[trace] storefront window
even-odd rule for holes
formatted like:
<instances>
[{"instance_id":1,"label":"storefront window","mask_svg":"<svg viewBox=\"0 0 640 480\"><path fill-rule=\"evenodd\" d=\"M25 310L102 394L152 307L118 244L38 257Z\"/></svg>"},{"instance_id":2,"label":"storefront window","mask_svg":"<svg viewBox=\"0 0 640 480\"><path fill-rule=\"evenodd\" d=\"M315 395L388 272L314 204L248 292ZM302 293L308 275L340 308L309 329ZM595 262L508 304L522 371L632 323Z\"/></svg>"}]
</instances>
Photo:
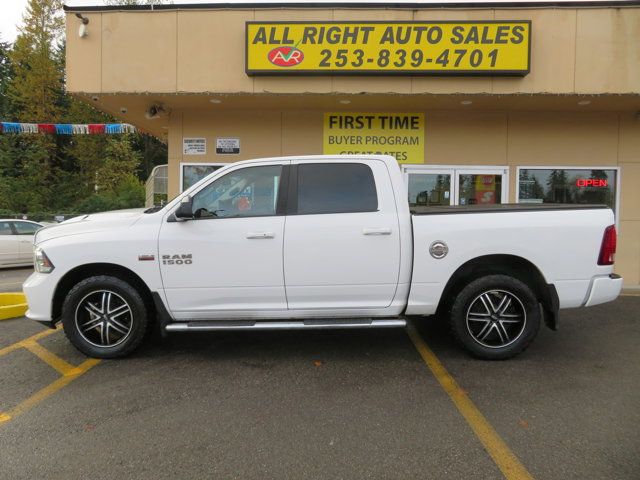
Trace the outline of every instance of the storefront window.
<instances>
[{"instance_id":1,"label":"storefront window","mask_svg":"<svg viewBox=\"0 0 640 480\"><path fill-rule=\"evenodd\" d=\"M450 193L451 189L451 174L427 173L417 173L415 174L410 174L408 178L408 183L409 203L410 207L421 206L436 206L451 205L452 197Z\"/></svg>"},{"instance_id":2,"label":"storefront window","mask_svg":"<svg viewBox=\"0 0 640 480\"><path fill-rule=\"evenodd\" d=\"M478 205L499 204L502 200L501 196L502 188L502 175L486 174L459 174L459 205Z\"/></svg>"},{"instance_id":3,"label":"storefront window","mask_svg":"<svg viewBox=\"0 0 640 480\"><path fill-rule=\"evenodd\" d=\"M580 169L555 169L521 168L519 172L519 187L518 202L523 203L551 203L574 204L606 204L615 211L616 203L616 193L617 171L613 169L602 170Z\"/></svg>"}]
</instances>

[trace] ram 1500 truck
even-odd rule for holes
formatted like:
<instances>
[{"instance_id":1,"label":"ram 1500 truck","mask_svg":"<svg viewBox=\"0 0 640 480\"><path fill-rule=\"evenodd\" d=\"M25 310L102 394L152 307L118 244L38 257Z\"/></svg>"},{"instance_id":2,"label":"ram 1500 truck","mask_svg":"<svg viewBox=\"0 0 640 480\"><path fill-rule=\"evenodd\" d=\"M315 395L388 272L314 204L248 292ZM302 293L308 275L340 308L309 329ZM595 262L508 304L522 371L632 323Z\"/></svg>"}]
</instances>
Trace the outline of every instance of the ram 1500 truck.
<instances>
[{"instance_id":1,"label":"ram 1500 truck","mask_svg":"<svg viewBox=\"0 0 640 480\"><path fill-rule=\"evenodd\" d=\"M410 212L403 176L395 159L389 156L302 156L241 161L219 169L161 208L85 215L39 231L34 239L36 271L23 283L29 306L27 317L53 327L60 320L72 345L91 357L110 358L127 355L139 345L152 324L164 332L244 330L402 327L410 316L419 318L437 313L448 319L455 338L472 354L485 359L503 359L518 354L532 342L542 321L555 330L559 309L600 304L614 300L622 288L622 278L613 273L616 234L613 211L604 206L512 205L417 208Z\"/></svg>"}]
</instances>

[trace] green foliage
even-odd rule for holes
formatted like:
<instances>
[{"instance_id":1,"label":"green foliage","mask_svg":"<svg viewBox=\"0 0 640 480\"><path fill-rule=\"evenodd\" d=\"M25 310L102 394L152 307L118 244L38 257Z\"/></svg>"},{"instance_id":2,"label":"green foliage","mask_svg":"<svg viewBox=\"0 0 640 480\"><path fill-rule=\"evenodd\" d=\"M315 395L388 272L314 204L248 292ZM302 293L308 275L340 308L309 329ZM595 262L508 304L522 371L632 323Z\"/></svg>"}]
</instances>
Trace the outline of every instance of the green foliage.
<instances>
[{"instance_id":1,"label":"green foliage","mask_svg":"<svg viewBox=\"0 0 640 480\"><path fill-rule=\"evenodd\" d=\"M17 118L24 122L42 122L44 118L51 122L57 121L60 116L58 101L63 88L59 65L56 61L54 42L61 37L64 22L61 13L62 2L58 0L29 0L24 18L24 24L9 55L13 70L13 76L7 90L9 97L17 109Z\"/></svg>"},{"instance_id":2,"label":"green foliage","mask_svg":"<svg viewBox=\"0 0 640 480\"><path fill-rule=\"evenodd\" d=\"M134 175L128 175L123 177L117 187L111 190L92 195L87 198L77 206L76 210L88 213L129 208L134 208L141 207L144 203L145 191L144 186Z\"/></svg>"},{"instance_id":3,"label":"green foliage","mask_svg":"<svg viewBox=\"0 0 640 480\"><path fill-rule=\"evenodd\" d=\"M144 205L144 186L141 180L147 177L155 165L165 163L167 156L166 146L151 136L139 134L110 136L104 135L82 135L60 136L41 134L0 134L0 209L8 216L27 214L31 218L49 219L56 213L86 213L123 208L140 207ZM64 44L61 40L64 20L62 15L61 0L29 0L24 17L24 24L13 46L0 42L0 120L39 123L109 123L117 121L85 102L64 92Z\"/></svg>"},{"instance_id":4,"label":"green foliage","mask_svg":"<svg viewBox=\"0 0 640 480\"><path fill-rule=\"evenodd\" d=\"M0 42L0 118L5 118L10 111L9 99L7 95L7 87L13 75L13 70L9 56L10 48L9 44L4 42Z\"/></svg>"}]
</instances>

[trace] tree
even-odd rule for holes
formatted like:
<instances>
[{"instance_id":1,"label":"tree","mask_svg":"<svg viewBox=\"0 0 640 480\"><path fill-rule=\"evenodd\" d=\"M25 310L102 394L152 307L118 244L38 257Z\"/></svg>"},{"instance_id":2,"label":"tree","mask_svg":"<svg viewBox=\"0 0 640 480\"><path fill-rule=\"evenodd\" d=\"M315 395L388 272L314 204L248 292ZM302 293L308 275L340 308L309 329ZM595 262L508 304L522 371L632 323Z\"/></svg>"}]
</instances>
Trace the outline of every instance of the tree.
<instances>
[{"instance_id":1,"label":"tree","mask_svg":"<svg viewBox=\"0 0 640 480\"><path fill-rule=\"evenodd\" d=\"M8 85L13 75L11 64L9 57L10 48L10 44L0 41L0 119L8 118L9 110L10 112L9 100L7 96L7 91Z\"/></svg>"},{"instance_id":2,"label":"tree","mask_svg":"<svg viewBox=\"0 0 640 480\"><path fill-rule=\"evenodd\" d=\"M0 134L0 208L8 214L26 214L46 218L53 213L73 213L142 206L144 202L144 187L141 182L156 164L166 163L166 146L153 137L141 134L123 135L60 135L38 134ZM62 39L61 0L29 0L24 17L24 24L14 46L0 42L0 120L30 123L115 123L116 119L95 109L90 103L64 93L65 45Z\"/></svg>"},{"instance_id":3,"label":"tree","mask_svg":"<svg viewBox=\"0 0 640 480\"><path fill-rule=\"evenodd\" d=\"M140 183L133 173L140 163L141 159L140 153L134 150L126 135L120 138L108 138L105 153L105 158L97 172L97 177L96 181L99 191L104 192L114 192L123 183L130 182L134 179Z\"/></svg>"},{"instance_id":4,"label":"tree","mask_svg":"<svg viewBox=\"0 0 640 480\"><path fill-rule=\"evenodd\" d=\"M8 95L16 107L19 120L26 122L55 122L60 116L60 109L58 103L63 87L59 64L55 60L56 43L61 36L64 23L60 11L62 4L60 0L29 0L23 19L24 23L17 38L10 56L13 69L13 77L8 86Z\"/></svg>"}]
</instances>

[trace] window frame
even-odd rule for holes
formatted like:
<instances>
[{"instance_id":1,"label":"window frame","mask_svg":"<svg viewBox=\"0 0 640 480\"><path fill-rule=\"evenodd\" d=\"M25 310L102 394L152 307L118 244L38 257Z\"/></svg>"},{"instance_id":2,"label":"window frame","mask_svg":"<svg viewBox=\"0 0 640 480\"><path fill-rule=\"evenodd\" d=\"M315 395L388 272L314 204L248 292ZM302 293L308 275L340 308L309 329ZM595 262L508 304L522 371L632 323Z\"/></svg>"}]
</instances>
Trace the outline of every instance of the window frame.
<instances>
[{"instance_id":1,"label":"window frame","mask_svg":"<svg viewBox=\"0 0 640 480\"><path fill-rule=\"evenodd\" d=\"M376 177L371 166L364 162L354 161L346 162L342 161L336 162L327 161L327 162L312 161L308 162L292 163L290 166L288 196L287 196L286 215L328 215L343 214L366 213L374 213L380 211L380 199ZM358 165L362 165L369 169L373 180L376 198L376 208L371 210L356 210L333 212L301 213L298 212L298 167L308 165L333 165L338 165L353 164Z\"/></svg>"},{"instance_id":2,"label":"window frame","mask_svg":"<svg viewBox=\"0 0 640 480\"><path fill-rule=\"evenodd\" d=\"M286 207L290 172L290 167L289 163L280 163L276 162L274 163L262 164L258 163L254 164L242 165L237 168L231 169L220 176L213 179L197 190L189 194L192 201L199 194L214 182L230 174L251 168L264 167L280 167L281 171L280 180L278 185L275 214L250 215L223 217L217 217L213 216L209 217L194 218L190 221L211 220L230 220L235 219L258 218L278 217L286 215Z\"/></svg>"},{"instance_id":3,"label":"window frame","mask_svg":"<svg viewBox=\"0 0 640 480\"><path fill-rule=\"evenodd\" d=\"M516 170L515 201L516 203L520 203L519 192L520 194L520 171L523 170L616 170L615 195L615 202L614 215L616 228L619 228L620 208L620 202L621 196L620 192L621 182L621 166L617 165L602 166L602 165L591 166L587 165L578 166L535 165L531 166L517 166Z\"/></svg>"},{"instance_id":4,"label":"window frame","mask_svg":"<svg viewBox=\"0 0 640 480\"><path fill-rule=\"evenodd\" d=\"M459 206L459 179L460 175L502 175L502 183L501 194L502 200L499 204L506 204L510 202L510 191L511 171L508 165L495 165L453 164L449 165L441 164L404 164L400 165L405 185L408 191L409 174L429 174L433 173L442 174L447 174L451 176L451 185L450 194L452 199L449 206Z\"/></svg>"}]
</instances>

